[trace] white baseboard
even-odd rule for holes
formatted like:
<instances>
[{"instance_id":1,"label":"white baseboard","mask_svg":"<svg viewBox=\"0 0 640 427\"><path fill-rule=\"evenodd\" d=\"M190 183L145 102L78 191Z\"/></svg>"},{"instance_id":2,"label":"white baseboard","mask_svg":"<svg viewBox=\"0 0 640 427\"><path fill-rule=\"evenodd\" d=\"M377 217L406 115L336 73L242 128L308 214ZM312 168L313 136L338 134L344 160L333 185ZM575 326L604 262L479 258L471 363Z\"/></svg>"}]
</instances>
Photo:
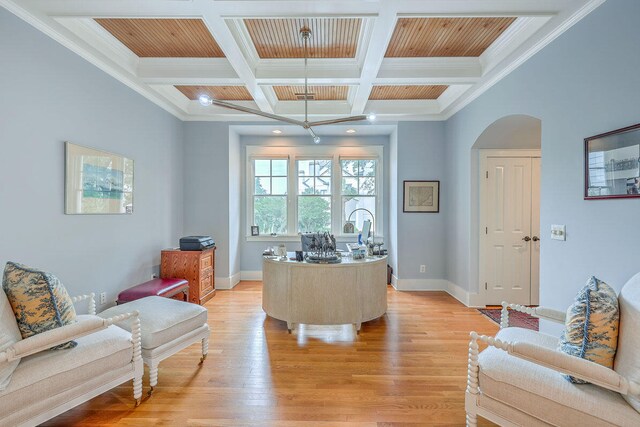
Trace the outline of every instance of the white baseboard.
<instances>
[{"instance_id":1,"label":"white baseboard","mask_svg":"<svg viewBox=\"0 0 640 427\"><path fill-rule=\"evenodd\" d=\"M443 279L396 279L395 289L401 291L448 291L448 282Z\"/></svg>"},{"instance_id":2,"label":"white baseboard","mask_svg":"<svg viewBox=\"0 0 640 427\"><path fill-rule=\"evenodd\" d=\"M392 284L395 289L399 291L442 291L446 292L463 304L468 307L485 307L481 302L478 294L472 294L454 283L444 279L399 279L394 275L392 275Z\"/></svg>"},{"instance_id":3,"label":"white baseboard","mask_svg":"<svg viewBox=\"0 0 640 427\"><path fill-rule=\"evenodd\" d=\"M391 284L397 291L442 291L446 292L466 306L471 307L485 307L481 302L478 294L472 294L459 286L445 279L400 279L395 275L391 275ZM262 271L242 271L229 278L216 278L216 289L231 289L241 281L262 281Z\"/></svg>"},{"instance_id":4,"label":"white baseboard","mask_svg":"<svg viewBox=\"0 0 640 427\"><path fill-rule=\"evenodd\" d=\"M240 280L245 281L261 281L262 279L262 271L260 270L258 271L241 271L240 274Z\"/></svg>"},{"instance_id":5,"label":"white baseboard","mask_svg":"<svg viewBox=\"0 0 640 427\"><path fill-rule=\"evenodd\" d=\"M241 273L236 273L229 277L215 277L215 288L221 290L228 290L232 289L240 282L241 278Z\"/></svg>"}]
</instances>

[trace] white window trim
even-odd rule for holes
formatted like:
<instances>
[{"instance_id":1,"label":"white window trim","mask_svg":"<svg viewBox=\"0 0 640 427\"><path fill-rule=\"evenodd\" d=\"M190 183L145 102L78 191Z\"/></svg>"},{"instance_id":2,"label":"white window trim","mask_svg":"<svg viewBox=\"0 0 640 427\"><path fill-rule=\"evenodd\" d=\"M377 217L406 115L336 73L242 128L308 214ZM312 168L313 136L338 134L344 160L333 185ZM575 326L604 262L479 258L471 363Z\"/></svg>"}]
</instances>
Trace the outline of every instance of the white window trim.
<instances>
[{"instance_id":1,"label":"white window trim","mask_svg":"<svg viewBox=\"0 0 640 427\"><path fill-rule=\"evenodd\" d=\"M341 191L342 172L340 166L340 160L377 159L376 176L376 205L375 236L383 236L384 224L384 201L383 146L325 146L269 147L259 146L246 146L246 171L245 182L246 202L245 235L247 241L259 241L268 242L281 241L288 242L299 241L299 235L291 231L297 229L297 171L297 160L320 158L332 159L331 210L332 228L331 232L339 242L354 241L354 234L346 234L342 232L343 225ZM274 236L268 235L250 236L250 228L253 224L253 192L252 188L254 173L253 159L264 159L285 158L289 160L288 164L287 221L288 234Z\"/></svg>"}]
</instances>

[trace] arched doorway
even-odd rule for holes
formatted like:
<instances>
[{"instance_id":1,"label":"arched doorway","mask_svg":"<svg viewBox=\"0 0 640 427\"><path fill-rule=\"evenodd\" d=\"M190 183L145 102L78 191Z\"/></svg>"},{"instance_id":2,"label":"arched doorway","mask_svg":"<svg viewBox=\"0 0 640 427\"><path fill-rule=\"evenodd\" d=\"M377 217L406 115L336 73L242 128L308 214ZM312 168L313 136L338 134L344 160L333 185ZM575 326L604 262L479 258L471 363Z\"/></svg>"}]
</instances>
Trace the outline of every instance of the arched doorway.
<instances>
[{"instance_id":1,"label":"arched doorway","mask_svg":"<svg viewBox=\"0 0 640 427\"><path fill-rule=\"evenodd\" d=\"M476 166L476 173L472 173L471 187L476 198L477 214L471 218L476 224L477 250L477 269L480 305L495 305L504 300L527 305L537 305L539 300L540 211L541 139L541 120L525 115L511 115L497 120L487 127L472 146L472 160Z\"/></svg>"}]
</instances>

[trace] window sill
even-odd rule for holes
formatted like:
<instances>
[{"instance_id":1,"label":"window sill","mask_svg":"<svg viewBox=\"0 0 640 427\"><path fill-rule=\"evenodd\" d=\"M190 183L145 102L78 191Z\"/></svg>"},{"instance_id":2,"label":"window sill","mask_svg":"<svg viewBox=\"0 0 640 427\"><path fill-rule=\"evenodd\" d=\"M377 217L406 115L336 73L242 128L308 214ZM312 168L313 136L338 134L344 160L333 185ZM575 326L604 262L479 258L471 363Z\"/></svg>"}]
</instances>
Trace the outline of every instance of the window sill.
<instances>
[{"instance_id":1,"label":"window sill","mask_svg":"<svg viewBox=\"0 0 640 427\"><path fill-rule=\"evenodd\" d=\"M245 236L246 242L300 242L300 235L279 235L275 236L267 235L262 235L258 236ZM335 236L337 243L357 242L357 235L339 235ZM376 234L376 239L383 237Z\"/></svg>"}]
</instances>

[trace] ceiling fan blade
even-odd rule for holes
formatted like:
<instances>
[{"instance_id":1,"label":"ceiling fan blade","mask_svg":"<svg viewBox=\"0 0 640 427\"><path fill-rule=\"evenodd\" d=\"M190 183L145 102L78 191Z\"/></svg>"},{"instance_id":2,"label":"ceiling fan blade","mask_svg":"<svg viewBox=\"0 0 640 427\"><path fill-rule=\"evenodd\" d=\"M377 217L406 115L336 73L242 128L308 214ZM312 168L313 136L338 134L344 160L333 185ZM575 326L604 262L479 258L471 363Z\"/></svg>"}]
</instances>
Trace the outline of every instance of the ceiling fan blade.
<instances>
[{"instance_id":1,"label":"ceiling fan blade","mask_svg":"<svg viewBox=\"0 0 640 427\"><path fill-rule=\"evenodd\" d=\"M364 115L359 115L357 116L353 116L334 119L321 121L309 122L308 124L310 127L315 126L328 125L346 122L366 120L368 116Z\"/></svg>"},{"instance_id":2,"label":"ceiling fan blade","mask_svg":"<svg viewBox=\"0 0 640 427\"><path fill-rule=\"evenodd\" d=\"M252 108L246 107L220 100L212 99L211 102L212 104L231 109L243 112L261 116L280 121L300 126L305 127L305 123L301 121L278 115L265 112Z\"/></svg>"},{"instance_id":3,"label":"ceiling fan blade","mask_svg":"<svg viewBox=\"0 0 640 427\"><path fill-rule=\"evenodd\" d=\"M307 130L313 139L318 138L317 134L310 128L312 127L308 127Z\"/></svg>"}]
</instances>

